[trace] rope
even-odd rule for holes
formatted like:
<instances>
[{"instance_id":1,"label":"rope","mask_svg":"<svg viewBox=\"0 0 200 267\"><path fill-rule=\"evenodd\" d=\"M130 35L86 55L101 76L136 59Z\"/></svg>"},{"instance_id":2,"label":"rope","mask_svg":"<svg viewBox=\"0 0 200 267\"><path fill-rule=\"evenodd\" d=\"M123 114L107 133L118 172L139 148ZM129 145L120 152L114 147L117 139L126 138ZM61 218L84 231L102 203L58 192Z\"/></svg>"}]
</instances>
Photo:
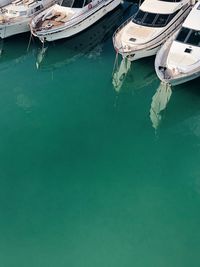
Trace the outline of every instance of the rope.
<instances>
[{"instance_id":1,"label":"rope","mask_svg":"<svg viewBox=\"0 0 200 267\"><path fill-rule=\"evenodd\" d=\"M27 49L27 53L29 50L32 38L32 33L31 31L28 44Z\"/></svg>"},{"instance_id":2,"label":"rope","mask_svg":"<svg viewBox=\"0 0 200 267\"><path fill-rule=\"evenodd\" d=\"M118 69L118 54L119 54L117 50L115 59L112 73L112 78L114 74L116 69Z\"/></svg>"}]
</instances>

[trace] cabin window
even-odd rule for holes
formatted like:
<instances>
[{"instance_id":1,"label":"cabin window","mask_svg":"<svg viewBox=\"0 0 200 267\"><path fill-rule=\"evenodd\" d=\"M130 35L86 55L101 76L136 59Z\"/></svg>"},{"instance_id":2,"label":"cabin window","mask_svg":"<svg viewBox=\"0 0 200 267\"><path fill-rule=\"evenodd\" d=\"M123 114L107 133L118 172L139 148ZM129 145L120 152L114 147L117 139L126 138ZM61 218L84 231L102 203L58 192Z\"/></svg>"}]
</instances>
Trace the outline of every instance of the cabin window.
<instances>
[{"instance_id":1,"label":"cabin window","mask_svg":"<svg viewBox=\"0 0 200 267\"><path fill-rule=\"evenodd\" d=\"M190 31L190 29L183 27L182 27L178 34L176 38L176 40L180 42L184 42Z\"/></svg>"},{"instance_id":2,"label":"cabin window","mask_svg":"<svg viewBox=\"0 0 200 267\"><path fill-rule=\"evenodd\" d=\"M154 20L156 19L154 18L158 15L154 13L147 13L147 14L144 19L142 23L145 25L152 25Z\"/></svg>"},{"instance_id":3,"label":"cabin window","mask_svg":"<svg viewBox=\"0 0 200 267\"><path fill-rule=\"evenodd\" d=\"M187 40L186 41L187 43L195 46L200 46L200 31L192 30L191 30L190 34Z\"/></svg>"},{"instance_id":4,"label":"cabin window","mask_svg":"<svg viewBox=\"0 0 200 267\"><path fill-rule=\"evenodd\" d=\"M137 24L147 26L162 27L166 26L168 22L170 22L179 11L179 10L171 14L160 14L144 12L142 10L138 10L138 11L132 21Z\"/></svg>"},{"instance_id":5,"label":"cabin window","mask_svg":"<svg viewBox=\"0 0 200 267\"><path fill-rule=\"evenodd\" d=\"M166 25L169 17L171 15L165 14L159 14L157 18L156 19L155 23L154 24L155 26L162 27Z\"/></svg>"},{"instance_id":6,"label":"cabin window","mask_svg":"<svg viewBox=\"0 0 200 267\"><path fill-rule=\"evenodd\" d=\"M138 11L133 19L133 22L140 24L140 23L143 19L146 14L146 13L140 10L138 10Z\"/></svg>"},{"instance_id":7,"label":"cabin window","mask_svg":"<svg viewBox=\"0 0 200 267\"><path fill-rule=\"evenodd\" d=\"M73 6L71 7L76 8L82 8L84 3L84 0L74 0Z\"/></svg>"},{"instance_id":8,"label":"cabin window","mask_svg":"<svg viewBox=\"0 0 200 267\"><path fill-rule=\"evenodd\" d=\"M179 32L178 36L176 37L176 41L177 41L187 44L196 46L200 46L200 31L195 31L197 30L189 29L184 27L183 26Z\"/></svg>"}]
</instances>

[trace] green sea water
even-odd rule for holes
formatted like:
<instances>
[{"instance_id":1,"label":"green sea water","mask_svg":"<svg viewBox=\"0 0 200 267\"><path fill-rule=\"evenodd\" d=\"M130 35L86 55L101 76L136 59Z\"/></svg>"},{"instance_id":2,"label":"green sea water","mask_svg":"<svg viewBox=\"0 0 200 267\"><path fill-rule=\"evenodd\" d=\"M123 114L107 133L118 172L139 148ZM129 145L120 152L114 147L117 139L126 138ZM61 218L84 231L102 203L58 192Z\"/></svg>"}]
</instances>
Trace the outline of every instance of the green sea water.
<instances>
[{"instance_id":1,"label":"green sea water","mask_svg":"<svg viewBox=\"0 0 200 267\"><path fill-rule=\"evenodd\" d=\"M0 61L0 250L0 267L165 267L200 267L200 103L199 79L173 88L162 87L154 71L154 58L148 58L134 62L120 89L116 91L112 84L112 75L115 53L112 44L112 35L116 27L136 9L134 5L127 10L117 9L80 36L50 44L42 50L42 45L36 41L32 41L27 52L29 34L15 36L4 41Z\"/></svg>"}]
</instances>

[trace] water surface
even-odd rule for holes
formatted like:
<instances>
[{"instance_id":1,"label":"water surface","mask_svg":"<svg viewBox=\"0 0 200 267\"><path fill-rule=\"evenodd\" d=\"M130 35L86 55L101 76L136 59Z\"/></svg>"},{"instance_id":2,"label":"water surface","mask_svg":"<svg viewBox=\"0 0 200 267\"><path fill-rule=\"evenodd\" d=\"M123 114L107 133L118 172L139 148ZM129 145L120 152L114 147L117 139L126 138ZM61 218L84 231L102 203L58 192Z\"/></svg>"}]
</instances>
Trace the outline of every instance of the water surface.
<instances>
[{"instance_id":1,"label":"water surface","mask_svg":"<svg viewBox=\"0 0 200 267\"><path fill-rule=\"evenodd\" d=\"M135 6L126 11L119 9L79 36L51 44L44 50L39 42L32 42L27 52L29 34L21 35L5 40L0 60L0 148L0 267L62 267L66 266L75 267L185 267L198 266L200 262L200 212L200 169L199 165L200 153L200 104L199 79L170 90L161 87L154 71L154 57L134 62L121 88L116 92L112 84L112 73L115 56L111 37L116 27L135 10Z\"/></svg>"}]
</instances>

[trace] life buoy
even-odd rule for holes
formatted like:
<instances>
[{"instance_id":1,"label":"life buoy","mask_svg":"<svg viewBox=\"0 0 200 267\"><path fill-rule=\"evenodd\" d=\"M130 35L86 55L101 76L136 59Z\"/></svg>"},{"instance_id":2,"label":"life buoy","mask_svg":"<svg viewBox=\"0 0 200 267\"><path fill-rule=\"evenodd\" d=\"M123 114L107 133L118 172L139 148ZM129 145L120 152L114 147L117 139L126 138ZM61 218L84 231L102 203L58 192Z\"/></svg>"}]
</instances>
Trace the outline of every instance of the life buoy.
<instances>
[{"instance_id":1,"label":"life buoy","mask_svg":"<svg viewBox=\"0 0 200 267\"><path fill-rule=\"evenodd\" d=\"M92 4L90 2L88 5L88 9L91 9L92 8Z\"/></svg>"}]
</instances>

